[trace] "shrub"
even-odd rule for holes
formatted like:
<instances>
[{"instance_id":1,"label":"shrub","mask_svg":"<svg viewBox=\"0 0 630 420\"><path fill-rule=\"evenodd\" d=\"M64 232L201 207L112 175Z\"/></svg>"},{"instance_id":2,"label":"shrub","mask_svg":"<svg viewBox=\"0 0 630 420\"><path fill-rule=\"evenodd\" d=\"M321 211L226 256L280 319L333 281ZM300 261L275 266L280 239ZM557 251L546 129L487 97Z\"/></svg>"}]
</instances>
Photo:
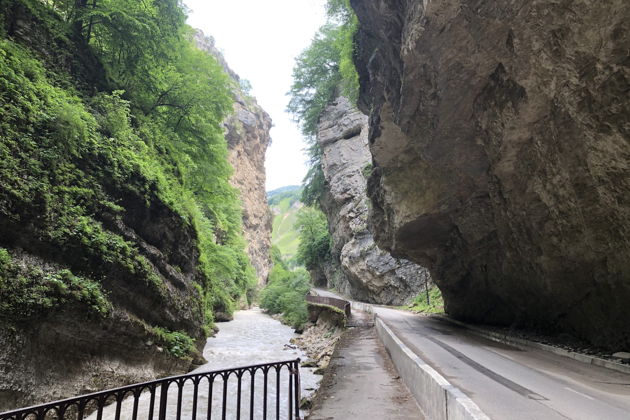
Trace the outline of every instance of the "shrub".
<instances>
[{"instance_id":1,"label":"shrub","mask_svg":"<svg viewBox=\"0 0 630 420\"><path fill-rule=\"evenodd\" d=\"M326 217L320 210L310 207L303 207L298 214L295 227L299 232L299 243L297 257L298 262L302 263L308 270L315 270L321 263L330 259L331 239L328 229L328 225Z\"/></svg>"},{"instance_id":2,"label":"shrub","mask_svg":"<svg viewBox=\"0 0 630 420\"><path fill-rule=\"evenodd\" d=\"M260 295L260 302L261 306L268 314L282 314L283 321L296 329L300 329L306 322L308 318L307 306L305 298L311 287L309 275L303 268L292 271L288 270L285 264L280 260L276 259L269 276L269 282Z\"/></svg>"},{"instance_id":3,"label":"shrub","mask_svg":"<svg viewBox=\"0 0 630 420\"><path fill-rule=\"evenodd\" d=\"M428 313L444 313L444 302L440 291L437 286L433 286L429 288L429 304L427 304L427 296L426 292L422 292L415 297L411 304L408 305L409 308L414 311Z\"/></svg>"},{"instance_id":4,"label":"shrub","mask_svg":"<svg viewBox=\"0 0 630 420\"><path fill-rule=\"evenodd\" d=\"M168 353L176 357L186 359L190 358L196 350L193 339L185 333L180 331L170 331L161 327L153 327L151 330L153 334L157 337L158 343L164 347Z\"/></svg>"},{"instance_id":5,"label":"shrub","mask_svg":"<svg viewBox=\"0 0 630 420\"><path fill-rule=\"evenodd\" d=\"M39 267L18 263L6 249L0 248L0 317L21 321L30 319L34 317L41 317L70 305L83 309L86 313L101 316L106 316L110 313L111 305L101 289L100 284L92 280L74 275L71 271L66 269L45 271Z\"/></svg>"}]
</instances>

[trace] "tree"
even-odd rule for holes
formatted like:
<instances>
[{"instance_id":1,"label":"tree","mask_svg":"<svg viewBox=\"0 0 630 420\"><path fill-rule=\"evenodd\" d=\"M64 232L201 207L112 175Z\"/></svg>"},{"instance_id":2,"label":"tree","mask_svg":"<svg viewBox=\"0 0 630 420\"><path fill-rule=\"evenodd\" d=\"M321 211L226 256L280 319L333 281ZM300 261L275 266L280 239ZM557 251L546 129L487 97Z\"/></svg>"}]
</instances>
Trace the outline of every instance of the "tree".
<instances>
[{"instance_id":1,"label":"tree","mask_svg":"<svg viewBox=\"0 0 630 420\"><path fill-rule=\"evenodd\" d=\"M197 281L209 321L212 309L233 307L240 294L254 286L255 276L245 250L238 193L229 183L231 173L222 122L232 110L232 91L235 83L225 73L214 57L198 49L193 42L194 30L185 24L185 14L181 0L12 0L25 3L58 40L50 43L67 53L77 52L94 58L94 65L106 76L99 86L71 85L82 76L70 73L45 55L31 53L9 39L0 41L0 65L4 90L16 94L0 95L2 110L0 121L0 181L17 193L4 197L9 188L0 188L0 209L21 207L3 202L33 196L29 188L43 189L47 202L45 208L56 213L50 220L61 220L54 240L62 247L72 229L69 221L80 218L87 228L75 235L89 239L110 240L109 234L95 218L99 211L97 195L116 211L121 211L116 200L107 200L107 195L124 191L144 197L148 206L156 199L177 213L184 229L193 229L199 258ZM114 247L101 246L99 242L94 251L108 260L125 260ZM127 264L131 272L145 274L150 281L151 268L139 257ZM134 247L124 252L137 255ZM3 171L4 166L21 169ZM0 6L0 15L9 9Z\"/></svg>"},{"instance_id":2,"label":"tree","mask_svg":"<svg viewBox=\"0 0 630 420\"><path fill-rule=\"evenodd\" d=\"M311 143L308 152L310 160L310 168L303 182L304 187L302 199L307 205L316 205L324 188L325 182L320 160L320 151L314 139L321 114L330 103L339 95L343 95L356 102L359 88L358 77L353 61L354 47L353 38L358 26L358 20L351 8L348 0L329 0L327 4L328 23L320 28L309 47L297 58L293 73L293 83L289 92L291 98L286 110L291 113L300 124L303 133Z\"/></svg>"},{"instance_id":3,"label":"tree","mask_svg":"<svg viewBox=\"0 0 630 420\"><path fill-rule=\"evenodd\" d=\"M325 216L320 210L310 207L305 207L298 213L295 227L299 232L299 238L300 242L298 248L297 259L301 263L309 270L315 269L324 261L330 259L331 239L328 230L328 224Z\"/></svg>"},{"instance_id":4,"label":"tree","mask_svg":"<svg viewBox=\"0 0 630 420\"><path fill-rule=\"evenodd\" d=\"M301 125L303 133L308 136L312 136L316 134L318 120L324 109L336 95L336 91L341 79L339 69L340 54L335 45L336 39L339 35L339 26L328 24L321 28L308 48L297 58L293 73L293 82L290 92L291 97L287 110L294 115Z\"/></svg>"}]
</instances>

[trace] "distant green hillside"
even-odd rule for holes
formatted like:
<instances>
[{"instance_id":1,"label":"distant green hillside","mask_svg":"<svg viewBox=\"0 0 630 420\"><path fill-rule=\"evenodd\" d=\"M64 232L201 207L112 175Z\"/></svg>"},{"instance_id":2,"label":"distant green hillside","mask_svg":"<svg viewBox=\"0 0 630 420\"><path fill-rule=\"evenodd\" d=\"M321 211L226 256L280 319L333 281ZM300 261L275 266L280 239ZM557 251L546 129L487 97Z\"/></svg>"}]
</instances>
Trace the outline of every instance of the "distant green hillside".
<instances>
[{"instance_id":1,"label":"distant green hillside","mask_svg":"<svg viewBox=\"0 0 630 420\"><path fill-rule=\"evenodd\" d=\"M298 237L298 233L294 228L298 210L303 206L300 201L301 191L301 186L285 186L267 193L268 202L274 215L272 239L272 244L278 247L287 261L295 255L299 244Z\"/></svg>"}]
</instances>

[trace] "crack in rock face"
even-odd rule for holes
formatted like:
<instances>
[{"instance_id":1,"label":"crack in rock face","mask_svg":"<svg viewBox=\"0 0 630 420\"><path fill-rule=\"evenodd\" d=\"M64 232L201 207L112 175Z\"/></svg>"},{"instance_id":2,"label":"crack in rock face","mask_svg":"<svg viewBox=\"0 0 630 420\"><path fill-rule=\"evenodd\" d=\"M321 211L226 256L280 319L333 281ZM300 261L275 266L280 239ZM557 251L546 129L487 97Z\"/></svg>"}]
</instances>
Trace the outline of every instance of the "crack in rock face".
<instances>
[{"instance_id":1,"label":"crack in rock face","mask_svg":"<svg viewBox=\"0 0 630 420\"><path fill-rule=\"evenodd\" d=\"M630 343L630 208L630 102L627 95L630 84L630 2L616 0L603 5L582 1L562 2L526 0L522 2L442 0L419 2L385 0L351 1L360 21L356 59L361 85L359 106L370 118L369 142L375 166L367 185L372 205L371 227L378 245L396 255L429 267L445 298L446 312L458 318L472 321L564 331L611 349L625 349Z\"/></svg>"}]
</instances>

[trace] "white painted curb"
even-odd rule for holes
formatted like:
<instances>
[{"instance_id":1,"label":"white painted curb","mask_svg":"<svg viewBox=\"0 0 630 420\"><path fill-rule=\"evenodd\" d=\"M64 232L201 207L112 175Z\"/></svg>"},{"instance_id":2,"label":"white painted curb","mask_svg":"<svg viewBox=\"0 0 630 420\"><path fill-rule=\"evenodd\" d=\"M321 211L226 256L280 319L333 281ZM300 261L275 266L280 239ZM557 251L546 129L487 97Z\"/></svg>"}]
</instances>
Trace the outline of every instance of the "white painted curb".
<instances>
[{"instance_id":1,"label":"white painted curb","mask_svg":"<svg viewBox=\"0 0 630 420\"><path fill-rule=\"evenodd\" d=\"M449 382L404 344L386 324L374 312L373 305L366 303L351 300L351 309L373 314L377 335L387 350L401 377L416 400L427 420L491 420L468 396Z\"/></svg>"},{"instance_id":2,"label":"white painted curb","mask_svg":"<svg viewBox=\"0 0 630 420\"><path fill-rule=\"evenodd\" d=\"M425 416L430 420L491 420L473 401L460 390L451 384L441 375L419 357L401 341L385 323L376 314L375 323L377 333L386 348L406 385L414 396Z\"/></svg>"}]
</instances>

